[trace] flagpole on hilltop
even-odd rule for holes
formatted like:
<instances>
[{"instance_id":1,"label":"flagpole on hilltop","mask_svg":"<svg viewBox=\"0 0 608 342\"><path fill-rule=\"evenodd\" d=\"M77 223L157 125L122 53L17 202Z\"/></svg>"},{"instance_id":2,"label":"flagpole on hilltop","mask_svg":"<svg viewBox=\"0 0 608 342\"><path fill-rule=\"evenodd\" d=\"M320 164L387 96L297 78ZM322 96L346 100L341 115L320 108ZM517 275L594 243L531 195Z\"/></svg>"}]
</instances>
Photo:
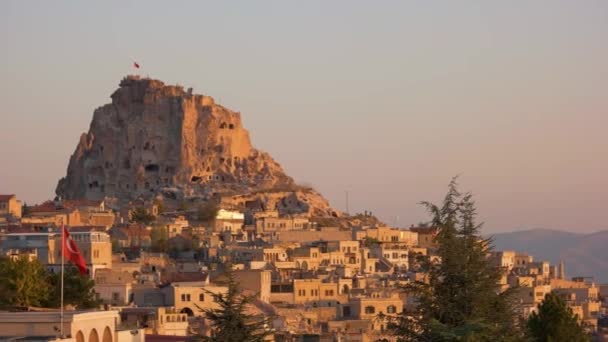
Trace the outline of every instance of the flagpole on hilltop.
<instances>
[{"instance_id":1,"label":"flagpole on hilltop","mask_svg":"<svg viewBox=\"0 0 608 342\"><path fill-rule=\"evenodd\" d=\"M62 219L61 234L61 283L60 288L61 286L60 303L60 330L61 338L64 338L64 258L65 250L64 252L65 244L65 228Z\"/></svg>"}]
</instances>

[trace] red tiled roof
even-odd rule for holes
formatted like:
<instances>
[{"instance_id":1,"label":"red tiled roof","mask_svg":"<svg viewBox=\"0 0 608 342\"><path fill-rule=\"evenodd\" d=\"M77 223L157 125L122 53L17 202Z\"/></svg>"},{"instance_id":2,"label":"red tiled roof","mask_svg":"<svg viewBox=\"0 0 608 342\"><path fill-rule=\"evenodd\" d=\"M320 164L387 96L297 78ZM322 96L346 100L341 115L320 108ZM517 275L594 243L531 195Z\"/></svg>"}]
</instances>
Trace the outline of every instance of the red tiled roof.
<instances>
[{"instance_id":1,"label":"red tiled roof","mask_svg":"<svg viewBox=\"0 0 608 342\"><path fill-rule=\"evenodd\" d=\"M101 200L97 201L80 199L82 200L63 200L60 206L56 205L54 201L49 200L44 202L41 204L30 207L29 210L31 213L52 212L58 212L66 210L69 211L77 209L82 207L93 206L100 206L103 201Z\"/></svg>"},{"instance_id":2,"label":"red tiled roof","mask_svg":"<svg viewBox=\"0 0 608 342\"><path fill-rule=\"evenodd\" d=\"M170 273L161 275L161 280L163 283L184 282L190 282L205 281L209 275L207 273L199 272L172 272Z\"/></svg>"},{"instance_id":3,"label":"red tiled roof","mask_svg":"<svg viewBox=\"0 0 608 342\"><path fill-rule=\"evenodd\" d=\"M54 229L54 226L50 226L48 227L45 225L41 227L40 225L36 224L22 224L20 225L11 225L6 227L6 233L45 233L49 232L49 228Z\"/></svg>"},{"instance_id":4,"label":"red tiled roof","mask_svg":"<svg viewBox=\"0 0 608 342\"><path fill-rule=\"evenodd\" d=\"M30 207L28 210L31 213L36 213L55 212L61 211L64 209L59 208L58 209L53 201L46 201L44 203Z\"/></svg>"},{"instance_id":5,"label":"red tiled roof","mask_svg":"<svg viewBox=\"0 0 608 342\"><path fill-rule=\"evenodd\" d=\"M106 230L105 226L68 226L68 230L71 232L91 232L95 231L102 232L106 232Z\"/></svg>"},{"instance_id":6,"label":"red tiled roof","mask_svg":"<svg viewBox=\"0 0 608 342\"><path fill-rule=\"evenodd\" d=\"M111 232L119 232L125 236L133 237L137 236L138 237L146 237L150 236L151 232L145 225L137 224L121 224L115 226L111 228Z\"/></svg>"},{"instance_id":7,"label":"red tiled roof","mask_svg":"<svg viewBox=\"0 0 608 342\"><path fill-rule=\"evenodd\" d=\"M74 209L81 207L99 207L103 202L103 200L94 200L80 199L77 199L73 200L62 200L62 203L63 207L67 208Z\"/></svg>"},{"instance_id":8,"label":"red tiled roof","mask_svg":"<svg viewBox=\"0 0 608 342\"><path fill-rule=\"evenodd\" d=\"M16 196L13 194L8 194L4 195L0 194L0 201L8 201L12 198Z\"/></svg>"}]
</instances>

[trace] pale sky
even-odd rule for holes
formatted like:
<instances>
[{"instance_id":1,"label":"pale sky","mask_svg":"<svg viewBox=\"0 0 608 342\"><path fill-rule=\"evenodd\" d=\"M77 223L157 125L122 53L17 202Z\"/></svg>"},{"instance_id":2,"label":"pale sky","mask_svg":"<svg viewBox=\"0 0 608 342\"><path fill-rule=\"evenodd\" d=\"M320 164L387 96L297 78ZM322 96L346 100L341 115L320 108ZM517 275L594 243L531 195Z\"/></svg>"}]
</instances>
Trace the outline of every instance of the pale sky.
<instances>
[{"instance_id":1,"label":"pale sky","mask_svg":"<svg viewBox=\"0 0 608 342\"><path fill-rule=\"evenodd\" d=\"M486 233L540 227L585 232L608 228L608 2L603 0L489 1L352 1L126 2L0 1L0 193L15 193L30 204L52 198L58 178L63 176L81 133L87 131L95 108L109 102L109 97L136 59L142 66L142 73L169 83L178 83L213 97L227 107L240 111L255 146L270 153L298 181L312 184L340 210L345 208L345 191L349 191L351 212L370 210L392 225L406 226L428 219L418 202L423 200L440 201L451 177L460 173L462 188L474 192Z\"/></svg>"}]
</instances>

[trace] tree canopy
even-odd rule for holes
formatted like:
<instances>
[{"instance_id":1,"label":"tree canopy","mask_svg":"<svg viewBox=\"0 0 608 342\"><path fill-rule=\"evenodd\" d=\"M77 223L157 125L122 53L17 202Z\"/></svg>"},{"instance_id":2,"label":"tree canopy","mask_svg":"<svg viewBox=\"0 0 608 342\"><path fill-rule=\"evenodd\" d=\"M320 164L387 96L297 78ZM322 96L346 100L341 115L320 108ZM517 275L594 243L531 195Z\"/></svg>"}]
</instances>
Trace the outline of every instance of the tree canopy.
<instances>
[{"instance_id":1,"label":"tree canopy","mask_svg":"<svg viewBox=\"0 0 608 342\"><path fill-rule=\"evenodd\" d=\"M150 213L144 208L142 207L138 207L131 212L131 222L140 223L140 224L149 225L156 220L155 216Z\"/></svg>"},{"instance_id":2,"label":"tree canopy","mask_svg":"<svg viewBox=\"0 0 608 342\"><path fill-rule=\"evenodd\" d=\"M159 252L166 253L168 250L168 235L167 228L160 226L156 227L153 227L150 233L151 243L151 252Z\"/></svg>"},{"instance_id":3,"label":"tree canopy","mask_svg":"<svg viewBox=\"0 0 608 342\"><path fill-rule=\"evenodd\" d=\"M0 259L0 295L0 305L5 306L43 306L46 304L50 294L50 286L47 280L48 272L41 263L36 260L30 262L25 256L14 259L4 258Z\"/></svg>"},{"instance_id":4,"label":"tree canopy","mask_svg":"<svg viewBox=\"0 0 608 342\"><path fill-rule=\"evenodd\" d=\"M0 306L4 307L15 306L25 306L56 308L60 306L60 285L61 277L60 273L51 273L37 260L31 261L24 257L14 259L0 258ZM66 265L64 277L64 305L73 305L80 309L97 307L100 303L95 297L94 286L94 281L88 277L81 276L75 267Z\"/></svg>"},{"instance_id":5,"label":"tree canopy","mask_svg":"<svg viewBox=\"0 0 608 342\"><path fill-rule=\"evenodd\" d=\"M589 336L580 322L578 316L574 314L572 310L560 296L552 292L547 294L541 303L538 308L538 312L533 312L528 319L527 324L528 334L532 341L539 342L543 342L547 341L554 342L583 342L590 341Z\"/></svg>"},{"instance_id":6,"label":"tree canopy","mask_svg":"<svg viewBox=\"0 0 608 342\"><path fill-rule=\"evenodd\" d=\"M96 299L96 295L94 291L95 281L88 277L84 277L78 272L77 268L66 265L64 273L64 305L72 305L79 309L85 309L98 307L101 303L101 301ZM52 307L60 307L61 283L61 273L51 273L48 280L51 288L51 294L47 306Z\"/></svg>"},{"instance_id":7,"label":"tree canopy","mask_svg":"<svg viewBox=\"0 0 608 342\"><path fill-rule=\"evenodd\" d=\"M202 221L211 221L216 218L216 216L219 210L219 207L215 202L209 201L202 204L201 204L197 211L198 219Z\"/></svg>"},{"instance_id":8,"label":"tree canopy","mask_svg":"<svg viewBox=\"0 0 608 342\"><path fill-rule=\"evenodd\" d=\"M494 339L502 341L520 340L521 336L515 326L517 321L510 299L510 292L499 293L500 270L492 265L487 256L492 250L491 241L480 236L481 225L476 223L476 208L471 193L463 194L459 192L455 178L449 185L448 191L441 205L423 202L431 216L430 225L439 229L436 238L438 243L437 258L434 262L427 256L421 262L420 270L426 274L426 281L415 281L401 286L404 290L418 300L415 308L407 310L401 315L393 319L389 327L393 329L400 341L486 341Z\"/></svg>"},{"instance_id":9,"label":"tree canopy","mask_svg":"<svg viewBox=\"0 0 608 342\"><path fill-rule=\"evenodd\" d=\"M249 314L245 311L256 300L255 296L243 294L237 281L233 273L230 271L226 273L228 291L225 293L214 293L207 291L214 299L214 300L220 307L216 309L201 309L205 316L212 324L212 333L210 337L206 336L199 336L200 340L208 342L240 342L244 341L253 342L261 342L272 333L268 328L270 318Z\"/></svg>"}]
</instances>

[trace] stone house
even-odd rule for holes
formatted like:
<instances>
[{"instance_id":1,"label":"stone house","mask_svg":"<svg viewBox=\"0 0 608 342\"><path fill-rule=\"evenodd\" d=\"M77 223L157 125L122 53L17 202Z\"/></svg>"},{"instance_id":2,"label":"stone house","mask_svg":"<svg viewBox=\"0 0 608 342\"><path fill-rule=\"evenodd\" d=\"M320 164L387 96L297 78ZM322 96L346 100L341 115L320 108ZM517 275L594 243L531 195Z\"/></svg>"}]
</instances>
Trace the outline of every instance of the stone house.
<instances>
[{"instance_id":1,"label":"stone house","mask_svg":"<svg viewBox=\"0 0 608 342\"><path fill-rule=\"evenodd\" d=\"M262 233L280 231L302 230L310 228L310 223L308 218L302 217L297 217L261 217L256 219L255 221L256 233Z\"/></svg>"},{"instance_id":2,"label":"stone house","mask_svg":"<svg viewBox=\"0 0 608 342\"><path fill-rule=\"evenodd\" d=\"M219 307L211 294L226 293L228 287L212 285L208 283L194 282L175 282L160 289L164 296L164 306L170 306L175 308L177 312L185 313L189 316L203 316L202 309L214 309Z\"/></svg>"},{"instance_id":3,"label":"stone house","mask_svg":"<svg viewBox=\"0 0 608 342\"><path fill-rule=\"evenodd\" d=\"M96 292L98 298L102 300L104 304L109 304L115 306L124 306L129 304L132 300L132 291L135 280L132 273L126 272L118 272L111 269L98 269L94 277L95 281L94 291Z\"/></svg>"},{"instance_id":4,"label":"stone house","mask_svg":"<svg viewBox=\"0 0 608 342\"><path fill-rule=\"evenodd\" d=\"M295 304L318 303L335 303L336 306L338 302L345 303L348 299L348 293L345 293L340 286L341 284L337 281L329 281L325 282L320 279L313 278L315 279L293 279L293 303Z\"/></svg>"},{"instance_id":5,"label":"stone house","mask_svg":"<svg viewBox=\"0 0 608 342\"><path fill-rule=\"evenodd\" d=\"M70 235L78 247L86 262L92 277L97 269L108 268L112 268L112 251L111 242L109 234L105 231L105 227L72 227L69 229ZM58 233L56 238L61 239L61 234ZM58 252L60 258L61 249Z\"/></svg>"},{"instance_id":6,"label":"stone house","mask_svg":"<svg viewBox=\"0 0 608 342\"><path fill-rule=\"evenodd\" d=\"M129 327L145 327L145 335L151 335L176 336L187 336L188 332L188 323L187 314L177 312L174 308L166 307L140 307L136 308L124 308L120 310L121 322Z\"/></svg>"},{"instance_id":7,"label":"stone house","mask_svg":"<svg viewBox=\"0 0 608 342\"><path fill-rule=\"evenodd\" d=\"M384 331L387 328L388 320L379 318L379 314L392 315L399 315L403 310L404 304L398 293L375 292L363 297L355 297L350 299L348 303L349 310L344 309L343 316L346 318L351 317L357 319L364 319L372 322L372 330Z\"/></svg>"},{"instance_id":8,"label":"stone house","mask_svg":"<svg viewBox=\"0 0 608 342\"><path fill-rule=\"evenodd\" d=\"M5 195L0 194L0 217L5 216L10 216L18 218L22 217L22 205L21 201L17 200L16 195L13 194Z\"/></svg>"},{"instance_id":9,"label":"stone house","mask_svg":"<svg viewBox=\"0 0 608 342\"><path fill-rule=\"evenodd\" d=\"M260 300L266 303L270 303L271 275L272 272L268 270L240 270L234 271L235 279L239 282L241 289L256 295Z\"/></svg>"},{"instance_id":10,"label":"stone house","mask_svg":"<svg viewBox=\"0 0 608 342\"><path fill-rule=\"evenodd\" d=\"M418 234L418 241L417 246L425 248L435 249L439 246L435 238L439 229L432 227L410 227L409 230Z\"/></svg>"},{"instance_id":11,"label":"stone house","mask_svg":"<svg viewBox=\"0 0 608 342\"><path fill-rule=\"evenodd\" d=\"M3 339L10 340L14 338L27 336L28 340L39 341L85 342L142 342L146 339L143 329L135 328L128 330L120 330L120 317L118 311L65 311L64 316L63 332L66 338L59 338L60 330L58 324L60 320L60 314L59 310L40 312L0 312L0 331Z\"/></svg>"},{"instance_id":12,"label":"stone house","mask_svg":"<svg viewBox=\"0 0 608 342\"><path fill-rule=\"evenodd\" d=\"M232 234L242 234L243 232L242 228L243 228L245 220L245 216L243 213L236 211L232 211L224 209L219 209L216 216L211 225L214 232L229 232Z\"/></svg>"},{"instance_id":13,"label":"stone house","mask_svg":"<svg viewBox=\"0 0 608 342\"><path fill-rule=\"evenodd\" d=\"M52 225L58 227L62 225L73 226L78 226L82 225L80 211L76 208L68 208L63 206L60 201L47 201L42 204L30 207L26 216L22 218L22 224Z\"/></svg>"},{"instance_id":14,"label":"stone house","mask_svg":"<svg viewBox=\"0 0 608 342\"><path fill-rule=\"evenodd\" d=\"M136 248L149 248L151 245L151 228L140 224L120 224L122 225L117 225L111 228L108 232L112 241L116 241L120 247L127 248L127 247Z\"/></svg>"}]
</instances>

